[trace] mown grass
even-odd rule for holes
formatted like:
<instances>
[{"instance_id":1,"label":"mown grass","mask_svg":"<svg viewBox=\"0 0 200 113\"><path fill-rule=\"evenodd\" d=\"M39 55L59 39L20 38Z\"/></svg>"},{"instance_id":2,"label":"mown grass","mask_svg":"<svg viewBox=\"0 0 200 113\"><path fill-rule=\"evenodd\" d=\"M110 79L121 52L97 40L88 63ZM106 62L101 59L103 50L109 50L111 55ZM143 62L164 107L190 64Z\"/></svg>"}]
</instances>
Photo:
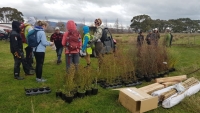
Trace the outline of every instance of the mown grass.
<instances>
[{"instance_id":1,"label":"mown grass","mask_svg":"<svg viewBox=\"0 0 200 113\"><path fill-rule=\"evenodd\" d=\"M13 57L9 49L9 43L5 43L4 41L0 41L0 94L0 113L46 113L129 113L118 101L118 97L119 91L115 91L108 89L103 89L99 87L99 91L98 95L94 96L86 97L82 99L76 99L70 104L65 103L61 99L57 99L55 96L56 87L55 86L56 75L61 74L65 74L65 66L64 53L62 56L63 61L61 65L56 65L56 56L55 51L51 50L51 48L47 47L44 66L43 71L43 77L48 79L48 81L44 83L37 83L35 80L35 76L25 76L23 71L21 67L21 76L25 77L26 80L18 81L13 78ZM200 55L200 47L196 46L186 46L173 45L170 49L177 53L178 61L175 67L178 70L169 74L169 76L180 75L186 74L195 70L200 67L200 63L199 59ZM158 108L147 113L198 113L200 110L200 92L190 97L185 98L181 103L174 107L169 109L165 109L159 106ZM26 96L25 94L24 87L29 88L38 87L42 87L44 86L49 86L52 91L50 94L43 94L35 96ZM113 36L119 39L123 37L123 41L127 42L126 41L131 39L135 40L135 35L129 34L125 34L118 37L115 35ZM92 57L92 68L95 69L97 64L97 59ZM200 71L189 75L189 78L193 76L200 79ZM81 58L80 61L80 65L86 65L85 59ZM144 82L142 85L135 87L140 87L149 84ZM196 41L196 45L200 45L200 41ZM200 36L196 36L196 38L200 38ZM134 47L134 45L129 45Z\"/></svg>"}]
</instances>

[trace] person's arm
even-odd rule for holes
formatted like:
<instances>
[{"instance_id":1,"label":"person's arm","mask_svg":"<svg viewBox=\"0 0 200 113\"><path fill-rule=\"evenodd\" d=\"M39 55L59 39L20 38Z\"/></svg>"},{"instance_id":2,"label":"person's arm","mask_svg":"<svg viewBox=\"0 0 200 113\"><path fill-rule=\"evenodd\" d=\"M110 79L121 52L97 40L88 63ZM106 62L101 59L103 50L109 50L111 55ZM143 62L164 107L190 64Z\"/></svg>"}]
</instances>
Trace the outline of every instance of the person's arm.
<instances>
[{"instance_id":1,"label":"person's arm","mask_svg":"<svg viewBox=\"0 0 200 113\"><path fill-rule=\"evenodd\" d=\"M52 34L50 38L50 41L53 42L54 41L53 36L54 38L54 34Z\"/></svg>"},{"instance_id":2,"label":"person's arm","mask_svg":"<svg viewBox=\"0 0 200 113\"><path fill-rule=\"evenodd\" d=\"M67 37L68 33L66 31L65 34L63 36L62 40L62 44L65 48L66 47Z\"/></svg>"},{"instance_id":3,"label":"person's arm","mask_svg":"<svg viewBox=\"0 0 200 113\"><path fill-rule=\"evenodd\" d=\"M19 48L17 35L11 35L10 40L11 43L12 41L11 46L14 50L14 55L19 58L21 58L21 52Z\"/></svg>"},{"instance_id":4,"label":"person's arm","mask_svg":"<svg viewBox=\"0 0 200 113\"><path fill-rule=\"evenodd\" d=\"M82 50L82 51L86 51L84 50L88 47L87 46L89 40L88 36L83 37L85 38L83 43Z\"/></svg>"},{"instance_id":5,"label":"person's arm","mask_svg":"<svg viewBox=\"0 0 200 113\"><path fill-rule=\"evenodd\" d=\"M82 39L80 34L79 36L79 41L80 49L82 46Z\"/></svg>"},{"instance_id":6,"label":"person's arm","mask_svg":"<svg viewBox=\"0 0 200 113\"><path fill-rule=\"evenodd\" d=\"M102 30L104 30L100 27L99 26L94 34L94 36L92 40L90 41L92 42L97 40L101 38L102 36Z\"/></svg>"},{"instance_id":7,"label":"person's arm","mask_svg":"<svg viewBox=\"0 0 200 113\"><path fill-rule=\"evenodd\" d=\"M44 31L39 31L36 33L39 33L39 37L41 37L40 41L41 39L41 44L45 46L50 46L52 43L48 41L47 40L46 35Z\"/></svg>"}]
</instances>

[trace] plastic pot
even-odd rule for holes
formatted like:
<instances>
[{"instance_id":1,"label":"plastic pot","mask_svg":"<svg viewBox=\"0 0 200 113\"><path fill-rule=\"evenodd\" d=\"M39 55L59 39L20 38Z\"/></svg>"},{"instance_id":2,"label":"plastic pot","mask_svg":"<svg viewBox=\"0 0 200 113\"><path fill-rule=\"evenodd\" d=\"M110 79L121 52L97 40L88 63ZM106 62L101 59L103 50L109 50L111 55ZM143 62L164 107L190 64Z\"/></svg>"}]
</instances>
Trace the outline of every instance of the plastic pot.
<instances>
[{"instance_id":1,"label":"plastic pot","mask_svg":"<svg viewBox=\"0 0 200 113\"><path fill-rule=\"evenodd\" d=\"M57 91L56 94L57 99L58 97L62 97L62 92L61 91Z\"/></svg>"},{"instance_id":2,"label":"plastic pot","mask_svg":"<svg viewBox=\"0 0 200 113\"><path fill-rule=\"evenodd\" d=\"M64 93L62 91L62 98L61 96L62 100L66 101L65 100L65 96L66 97Z\"/></svg>"},{"instance_id":3,"label":"plastic pot","mask_svg":"<svg viewBox=\"0 0 200 113\"><path fill-rule=\"evenodd\" d=\"M176 71L176 69L174 68L170 68L169 71L170 72Z\"/></svg>"},{"instance_id":4,"label":"plastic pot","mask_svg":"<svg viewBox=\"0 0 200 113\"><path fill-rule=\"evenodd\" d=\"M158 77L164 77L165 74L161 73L162 74L158 74Z\"/></svg>"},{"instance_id":5,"label":"plastic pot","mask_svg":"<svg viewBox=\"0 0 200 113\"><path fill-rule=\"evenodd\" d=\"M39 91L44 91L44 88L39 88Z\"/></svg>"},{"instance_id":6,"label":"plastic pot","mask_svg":"<svg viewBox=\"0 0 200 113\"><path fill-rule=\"evenodd\" d=\"M92 88L92 95L97 95L98 91L98 88Z\"/></svg>"},{"instance_id":7,"label":"plastic pot","mask_svg":"<svg viewBox=\"0 0 200 113\"><path fill-rule=\"evenodd\" d=\"M49 91L51 89L48 87L44 87L45 90Z\"/></svg>"},{"instance_id":8,"label":"plastic pot","mask_svg":"<svg viewBox=\"0 0 200 113\"><path fill-rule=\"evenodd\" d=\"M84 98L85 96L85 92L78 92L77 94L79 98Z\"/></svg>"},{"instance_id":9,"label":"plastic pot","mask_svg":"<svg viewBox=\"0 0 200 113\"><path fill-rule=\"evenodd\" d=\"M70 103L73 101L74 96L65 96L65 102Z\"/></svg>"},{"instance_id":10,"label":"plastic pot","mask_svg":"<svg viewBox=\"0 0 200 113\"><path fill-rule=\"evenodd\" d=\"M152 78L150 77L146 77L144 78L146 82L151 82Z\"/></svg>"},{"instance_id":11,"label":"plastic pot","mask_svg":"<svg viewBox=\"0 0 200 113\"><path fill-rule=\"evenodd\" d=\"M35 88L34 87L33 92L37 92L38 90L39 89Z\"/></svg>"},{"instance_id":12,"label":"plastic pot","mask_svg":"<svg viewBox=\"0 0 200 113\"><path fill-rule=\"evenodd\" d=\"M92 89L89 89L88 91L87 89L85 95L88 96L90 96L92 93Z\"/></svg>"}]
</instances>

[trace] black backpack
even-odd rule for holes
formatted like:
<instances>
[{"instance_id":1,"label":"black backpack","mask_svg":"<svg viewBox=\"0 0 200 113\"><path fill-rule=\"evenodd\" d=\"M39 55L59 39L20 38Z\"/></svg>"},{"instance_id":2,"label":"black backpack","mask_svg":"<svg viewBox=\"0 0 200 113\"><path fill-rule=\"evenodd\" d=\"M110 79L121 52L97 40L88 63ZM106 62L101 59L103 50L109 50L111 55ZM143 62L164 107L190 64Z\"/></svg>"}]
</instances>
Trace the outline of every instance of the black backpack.
<instances>
[{"instance_id":1,"label":"black backpack","mask_svg":"<svg viewBox=\"0 0 200 113\"><path fill-rule=\"evenodd\" d=\"M102 28L102 37L100 39L103 44L106 40L107 38L107 28Z\"/></svg>"}]
</instances>

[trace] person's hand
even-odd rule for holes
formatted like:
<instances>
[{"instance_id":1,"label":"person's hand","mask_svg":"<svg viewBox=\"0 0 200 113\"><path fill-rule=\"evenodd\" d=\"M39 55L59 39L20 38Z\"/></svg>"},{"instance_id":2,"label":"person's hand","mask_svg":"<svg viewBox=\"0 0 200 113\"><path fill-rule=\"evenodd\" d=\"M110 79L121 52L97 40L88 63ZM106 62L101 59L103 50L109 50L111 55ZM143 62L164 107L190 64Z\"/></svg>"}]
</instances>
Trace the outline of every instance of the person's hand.
<instances>
[{"instance_id":1,"label":"person's hand","mask_svg":"<svg viewBox=\"0 0 200 113\"><path fill-rule=\"evenodd\" d=\"M21 58L21 57L18 52L15 52L14 55L15 57L20 58Z\"/></svg>"},{"instance_id":2,"label":"person's hand","mask_svg":"<svg viewBox=\"0 0 200 113\"><path fill-rule=\"evenodd\" d=\"M50 46L53 46L54 44L54 42L50 42Z\"/></svg>"}]
</instances>

